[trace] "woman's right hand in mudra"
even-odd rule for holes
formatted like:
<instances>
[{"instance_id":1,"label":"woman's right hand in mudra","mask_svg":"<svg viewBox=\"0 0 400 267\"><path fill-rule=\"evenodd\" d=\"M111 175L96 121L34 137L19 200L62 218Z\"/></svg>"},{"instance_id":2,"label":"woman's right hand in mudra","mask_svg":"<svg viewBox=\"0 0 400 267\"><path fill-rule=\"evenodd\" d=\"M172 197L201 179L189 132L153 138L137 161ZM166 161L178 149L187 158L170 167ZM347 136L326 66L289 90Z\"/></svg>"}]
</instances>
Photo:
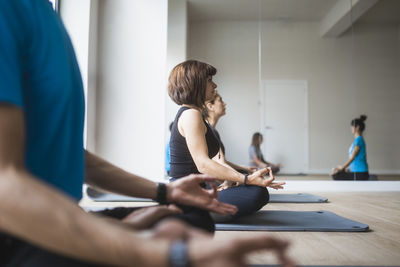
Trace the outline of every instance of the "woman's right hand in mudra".
<instances>
[{"instance_id":1,"label":"woman's right hand in mudra","mask_svg":"<svg viewBox=\"0 0 400 267\"><path fill-rule=\"evenodd\" d=\"M269 187L277 190L278 189L283 189L283 184L284 186L285 182L274 182L275 178L272 171L270 167L266 168L264 168L257 171L248 176L248 178L246 184L251 185L255 185L263 187ZM265 175L269 174L268 175L268 176Z\"/></svg>"}]
</instances>

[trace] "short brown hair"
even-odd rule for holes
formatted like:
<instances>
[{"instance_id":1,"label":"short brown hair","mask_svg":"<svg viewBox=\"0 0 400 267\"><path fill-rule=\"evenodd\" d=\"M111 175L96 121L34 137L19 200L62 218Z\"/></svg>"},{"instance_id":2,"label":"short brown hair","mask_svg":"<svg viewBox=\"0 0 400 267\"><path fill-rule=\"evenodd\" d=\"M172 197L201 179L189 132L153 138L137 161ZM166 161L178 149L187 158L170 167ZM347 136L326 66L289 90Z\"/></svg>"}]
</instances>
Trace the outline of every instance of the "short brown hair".
<instances>
[{"instance_id":1,"label":"short brown hair","mask_svg":"<svg viewBox=\"0 0 400 267\"><path fill-rule=\"evenodd\" d=\"M170 74L168 84L168 93L170 97L173 101L179 105L185 104L192 105L197 106L195 107L203 108L206 96L205 94L207 82L207 77L215 75L217 71L216 68L209 64L194 60L188 60L181 63L174 67Z\"/></svg>"}]
</instances>

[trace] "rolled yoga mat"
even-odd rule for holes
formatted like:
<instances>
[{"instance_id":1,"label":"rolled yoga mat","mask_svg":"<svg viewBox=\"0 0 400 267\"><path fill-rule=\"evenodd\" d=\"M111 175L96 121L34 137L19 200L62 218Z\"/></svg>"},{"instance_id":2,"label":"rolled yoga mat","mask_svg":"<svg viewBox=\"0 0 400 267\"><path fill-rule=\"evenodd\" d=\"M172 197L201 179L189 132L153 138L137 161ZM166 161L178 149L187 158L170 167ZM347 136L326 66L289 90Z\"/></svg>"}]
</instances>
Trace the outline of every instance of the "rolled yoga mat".
<instances>
[{"instance_id":1,"label":"rolled yoga mat","mask_svg":"<svg viewBox=\"0 0 400 267\"><path fill-rule=\"evenodd\" d=\"M305 193L299 193L297 194L270 194L270 203L320 203L327 202L327 198ZM150 202L154 201L150 199L131 197L117 194L107 193L103 193L89 187L88 186L87 191L88 197L97 202Z\"/></svg>"},{"instance_id":2,"label":"rolled yoga mat","mask_svg":"<svg viewBox=\"0 0 400 267\"><path fill-rule=\"evenodd\" d=\"M223 231L302 231L325 232L364 232L369 230L369 226L340 216L328 211L300 211L262 210L253 214L239 218L229 223L216 224L216 230Z\"/></svg>"}]
</instances>

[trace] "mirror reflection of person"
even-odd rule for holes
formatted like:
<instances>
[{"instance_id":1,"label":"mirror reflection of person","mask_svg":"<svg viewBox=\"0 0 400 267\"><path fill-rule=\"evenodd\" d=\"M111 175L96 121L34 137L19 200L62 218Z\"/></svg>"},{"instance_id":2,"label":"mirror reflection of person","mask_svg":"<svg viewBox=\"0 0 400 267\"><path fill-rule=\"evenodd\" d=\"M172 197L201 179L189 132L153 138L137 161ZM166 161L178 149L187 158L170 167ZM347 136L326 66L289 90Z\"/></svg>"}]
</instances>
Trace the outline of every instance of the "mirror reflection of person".
<instances>
[{"instance_id":1,"label":"mirror reflection of person","mask_svg":"<svg viewBox=\"0 0 400 267\"><path fill-rule=\"evenodd\" d=\"M263 137L261 133L257 132L253 134L251 146L249 148L249 165L255 167L260 168L264 168L268 167L271 168L272 172L275 174L280 171L281 164L274 164L265 160L262 152L260 147L263 141Z\"/></svg>"},{"instance_id":2,"label":"mirror reflection of person","mask_svg":"<svg viewBox=\"0 0 400 267\"><path fill-rule=\"evenodd\" d=\"M365 121L368 117L362 114L359 118L356 118L351 121L351 131L354 136L354 140L349 149L349 159L345 163L334 168L331 174L334 180L368 180L369 176L367 159L366 150L366 145L363 137L363 133L365 129ZM345 168L350 167L350 170Z\"/></svg>"},{"instance_id":3,"label":"mirror reflection of person","mask_svg":"<svg viewBox=\"0 0 400 267\"><path fill-rule=\"evenodd\" d=\"M274 177L270 169L266 168L261 169L251 174L243 174L235 170L230 166L222 164L217 159L221 157L220 150L220 144L209 124L205 121L203 114L204 104L215 97L217 86L212 79L217 71L214 67L208 64L194 60L188 60L174 67L169 77L168 90L169 95L174 102L182 106L177 113L171 132L170 149L170 175L172 180L176 180L191 173L201 173L209 175L223 181L226 180L243 185L226 189L227 193L235 190L236 194L246 194L251 191L253 195L260 196L266 205L268 198L268 191L266 187L277 189L283 188L284 183L278 182L274 182ZM208 211L192 208L194 207L181 207L191 224L196 224L201 228L214 233L214 223ZM247 209L241 209L237 202L234 205L238 206L238 211L234 216L244 215L255 211L261 208L263 203L255 202L252 206ZM230 200L237 200L233 196ZM270 174L270 177L265 177L266 174Z\"/></svg>"}]
</instances>

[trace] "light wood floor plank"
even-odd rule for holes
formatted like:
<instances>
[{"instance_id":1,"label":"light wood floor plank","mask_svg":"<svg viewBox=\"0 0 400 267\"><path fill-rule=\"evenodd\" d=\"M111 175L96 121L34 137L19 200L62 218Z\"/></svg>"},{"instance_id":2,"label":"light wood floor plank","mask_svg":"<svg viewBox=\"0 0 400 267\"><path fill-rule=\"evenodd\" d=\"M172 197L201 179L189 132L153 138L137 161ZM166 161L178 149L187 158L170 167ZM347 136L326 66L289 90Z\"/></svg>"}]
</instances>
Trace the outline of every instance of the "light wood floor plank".
<instances>
[{"instance_id":1,"label":"light wood floor plank","mask_svg":"<svg viewBox=\"0 0 400 267\"><path fill-rule=\"evenodd\" d=\"M324 193L318 195L328 197L330 202L325 204L270 204L264 207L265 210L329 210L339 215L370 225L371 232L361 233L307 232L275 232L270 234L291 241L290 255L301 265L372 265L380 266L391 265L398 265L400 261L400 193L396 192L375 193ZM249 261L254 264L277 264L276 259L267 251L250 255ZM225 235L257 235L257 232L217 232L216 236Z\"/></svg>"}]
</instances>

